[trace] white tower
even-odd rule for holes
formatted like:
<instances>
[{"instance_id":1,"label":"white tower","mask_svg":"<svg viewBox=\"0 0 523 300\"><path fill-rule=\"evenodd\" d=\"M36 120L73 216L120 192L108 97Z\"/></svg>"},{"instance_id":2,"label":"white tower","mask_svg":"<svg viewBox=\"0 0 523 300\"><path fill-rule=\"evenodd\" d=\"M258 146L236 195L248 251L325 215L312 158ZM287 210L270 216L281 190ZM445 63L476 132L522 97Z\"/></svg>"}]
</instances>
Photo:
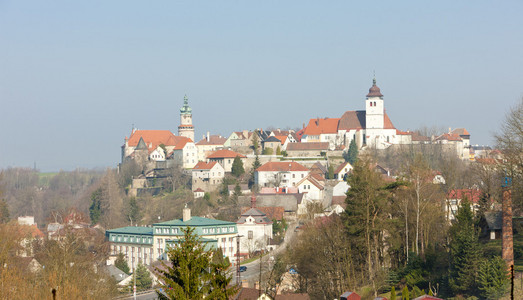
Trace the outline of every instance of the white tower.
<instances>
[{"instance_id":1,"label":"white tower","mask_svg":"<svg viewBox=\"0 0 523 300\"><path fill-rule=\"evenodd\" d=\"M182 108L180 110L180 125L178 128L178 134L179 136L183 136L189 138L193 141L194 141L194 127L192 124L192 110L189 106L188 103L188 99L186 95L184 97L184 104Z\"/></svg>"},{"instance_id":2,"label":"white tower","mask_svg":"<svg viewBox=\"0 0 523 300\"><path fill-rule=\"evenodd\" d=\"M366 129L384 129L384 105L383 96L380 91L380 89L376 84L376 80L374 77L372 86L369 90L369 92L366 97Z\"/></svg>"}]
</instances>

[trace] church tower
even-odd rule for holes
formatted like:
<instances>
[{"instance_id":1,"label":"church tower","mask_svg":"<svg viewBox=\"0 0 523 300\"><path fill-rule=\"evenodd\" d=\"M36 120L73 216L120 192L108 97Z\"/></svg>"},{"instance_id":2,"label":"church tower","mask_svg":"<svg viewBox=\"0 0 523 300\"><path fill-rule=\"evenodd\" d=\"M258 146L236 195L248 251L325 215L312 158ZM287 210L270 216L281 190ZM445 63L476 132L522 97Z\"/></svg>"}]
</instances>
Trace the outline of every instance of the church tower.
<instances>
[{"instance_id":1,"label":"church tower","mask_svg":"<svg viewBox=\"0 0 523 300\"><path fill-rule=\"evenodd\" d=\"M184 104L180 110L180 126L178 126L178 134L179 136L183 136L189 138L193 141L194 141L194 127L192 124L192 110L189 106L188 103L188 99L186 95L184 97Z\"/></svg>"},{"instance_id":2,"label":"church tower","mask_svg":"<svg viewBox=\"0 0 523 300\"><path fill-rule=\"evenodd\" d=\"M372 86L369 90L369 92L366 96L366 129L384 129L384 105L383 96L381 93L380 89L376 84L376 80L374 77Z\"/></svg>"}]
</instances>

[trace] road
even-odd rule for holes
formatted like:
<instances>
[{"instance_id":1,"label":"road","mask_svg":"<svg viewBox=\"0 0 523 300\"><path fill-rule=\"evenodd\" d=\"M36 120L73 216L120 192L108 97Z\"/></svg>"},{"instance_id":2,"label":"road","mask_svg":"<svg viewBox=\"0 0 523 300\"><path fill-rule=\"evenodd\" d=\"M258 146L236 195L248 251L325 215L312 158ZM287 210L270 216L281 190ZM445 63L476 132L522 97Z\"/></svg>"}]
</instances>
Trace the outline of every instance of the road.
<instances>
[{"instance_id":1,"label":"road","mask_svg":"<svg viewBox=\"0 0 523 300\"><path fill-rule=\"evenodd\" d=\"M136 300L154 300L158 299L156 291L149 291L149 292L141 294L139 294L136 296ZM132 295L131 296L124 298L118 298L118 300L133 300L134 298Z\"/></svg>"},{"instance_id":2,"label":"road","mask_svg":"<svg viewBox=\"0 0 523 300\"><path fill-rule=\"evenodd\" d=\"M284 251L289 244L293 241L296 235L295 229L298 223L295 222L290 222L283 241L275 250L264 256L261 261L262 267L262 274L269 271L272 266L271 257L274 257ZM260 259L255 259L257 260L241 265L247 267L247 271L241 272L241 276L240 280L258 280L260 273ZM233 282L236 282L236 273L234 268L232 275L233 275Z\"/></svg>"}]
</instances>

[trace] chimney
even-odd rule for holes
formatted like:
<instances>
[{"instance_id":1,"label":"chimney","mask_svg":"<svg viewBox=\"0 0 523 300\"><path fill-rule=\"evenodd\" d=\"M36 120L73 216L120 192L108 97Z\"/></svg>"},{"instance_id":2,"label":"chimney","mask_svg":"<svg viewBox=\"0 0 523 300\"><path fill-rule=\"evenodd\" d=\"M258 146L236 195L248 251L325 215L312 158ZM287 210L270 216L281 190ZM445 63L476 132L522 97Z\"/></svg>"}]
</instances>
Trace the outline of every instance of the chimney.
<instances>
[{"instance_id":1,"label":"chimney","mask_svg":"<svg viewBox=\"0 0 523 300\"><path fill-rule=\"evenodd\" d=\"M243 135L247 140L248 136L248 130L243 130Z\"/></svg>"},{"instance_id":2,"label":"chimney","mask_svg":"<svg viewBox=\"0 0 523 300\"><path fill-rule=\"evenodd\" d=\"M210 140L210 134L208 130L207 132L207 142L211 141Z\"/></svg>"},{"instance_id":3,"label":"chimney","mask_svg":"<svg viewBox=\"0 0 523 300\"><path fill-rule=\"evenodd\" d=\"M187 204L185 204L185 208L183 210L183 222L186 222L190 220L191 218L191 212L190 208L187 207Z\"/></svg>"},{"instance_id":4,"label":"chimney","mask_svg":"<svg viewBox=\"0 0 523 300\"><path fill-rule=\"evenodd\" d=\"M251 208L256 208L256 198L253 192L253 195L251 197Z\"/></svg>"}]
</instances>

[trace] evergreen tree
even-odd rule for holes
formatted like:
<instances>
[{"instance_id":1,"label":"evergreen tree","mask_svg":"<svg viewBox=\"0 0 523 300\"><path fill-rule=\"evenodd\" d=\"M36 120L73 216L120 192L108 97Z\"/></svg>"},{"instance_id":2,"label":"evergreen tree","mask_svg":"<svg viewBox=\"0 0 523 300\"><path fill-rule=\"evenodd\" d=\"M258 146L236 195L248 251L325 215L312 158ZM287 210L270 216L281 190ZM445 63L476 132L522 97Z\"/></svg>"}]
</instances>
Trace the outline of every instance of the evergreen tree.
<instances>
[{"instance_id":1,"label":"evergreen tree","mask_svg":"<svg viewBox=\"0 0 523 300\"><path fill-rule=\"evenodd\" d=\"M410 295L409 290L407 286L405 286L402 291L402 300L408 300L410 299Z\"/></svg>"},{"instance_id":2,"label":"evergreen tree","mask_svg":"<svg viewBox=\"0 0 523 300\"><path fill-rule=\"evenodd\" d=\"M136 285L137 291L147 290L151 288L152 286L152 279L150 274L146 267L143 264L139 263L136 268L135 273L133 276L136 276ZM134 284L134 280L130 282L130 283L131 288Z\"/></svg>"},{"instance_id":3,"label":"evergreen tree","mask_svg":"<svg viewBox=\"0 0 523 300\"><path fill-rule=\"evenodd\" d=\"M130 274L130 269L123 253L119 253L115 261L115 267L116 267L122 271L127 274Z\"/></svg>"},{"instance_id":4,"label":"evergreen tree","mask_svg":"<svg viewBox=\"0 0 523 300\"><path fill-rule=\"evenodd\" d=\"M0 199L0 223L6 223L8 222L10 217L7 203L6 203L5 199Z\"/></svg>"},{"instance_id":5,"label":"evergreen tree","mask_svg":"<svg viewBox=\"0 0 523 300\"><path fill-rule=\"evenodd\" d=\"M251 169L248 183L249 187L250 188L252 188L254 186L255 180L255 172L261 165L258 155L255 156L255 161L254 161Z\"/></svg>"},{"instance_id":6,"label":"evergreen tree","mask_svg":"<svg viewBox=\"0 0 523 300\"><path fill-rule=\"evenodd\" d=\"M334 170L332 164L329 164L328 171L328 175L327 173L328 179L334 179Z\"/></svg>"},{"instance_id":7,"label":"evergreen tree","mask_svg":"<svg viewBox=\"0 0 523 300\"><path fill-rule=\"evenodd\" d=\"M257 156L259 152L259 147L258 132L256 129L253 134L252 141L253 146L255 155L256 154Z\"/></svg>"},{"instance_id":8,"label":"evergreen tree","mask_svg":"<svg viewBox=\"0 0 523 300\"><path fill-rule=\"evenodd\" d=\"M470 204L466 198L462 200L457 212L455 222L450 229L450 257L451 263L449 283L452 290L455 294L472 296L478 294L478 286L477 282L478 278L479 264L482 256L480 246L478 240L478 234L474 222L474 213L472 212Z\"/></svg>"},{"instance_id":9,"label":"evergreen tree","mask_svg":"<svg viewBox=\"0 0 523 300\"><path fill-rule=\"evenodd\" d=\"M236 288L227 288L232 279L225 271L226 267L225 263L216 263L212 262L213 251L205 250L205 246L194 232L194 228L187 228L183 230L184 237L177 246L169 248L168 255L170 261L170 265L163 264L163 269L157 269L160 275L160 279L164 282L164 289L165 295L158 292L159 299L177 299L181 300L200 299L207 297L211 299L227 299L236 292Z\"/></svg>"},{"instance_id":10,"label":"evergreen tree","mask_svg":"<svg viewBox=\"0 0 523 300\"><path fill-rule=\"evenodd\" d=\"M238 177L239 177L245 173L245 172L242 161L241 160L239 156L236 156L233 162L231 172L233 176Z\"/></svg>"},{"instance_id":11,"label":"evergreen tree","mask_svg":"<svg viewBox=\"0 0 523 300\"><path fill-rule=\"evenodd\" d=\"M354 165L356 162L358 158L358 149L356 144L355 139L352 139L351 143L350 143L348 151L344 152L343 155L344 158L346 162L348 162L352 165Z\"/></svg>"},{"instance_id":12,"label":"evergreen tree","mask_svg":"<svg viewBox=\"0 0 523 300\"><path fill-rule=\"evenodd\" d=\"M480 265L478 276L478 285L481 292L481 296L486 299L498 299L504 296L509 286L509 280L505 261L500 257L498 256L492 259L484 259Z\"/></svg>"},{"instance_id":13,"label":"evergreen tree","mask_svg":"<svg viewBox=\"0 0 523 300\"><path fill-rule=\"evenodd\" d=\"M396 293L395 288L393 285L390 292L390 300L396 300Z\"/></svg>"},{"instance_id":14,"label":"evergreen tree","mask_svg":"<svg viewBox=\"0 0 523 300\"><path fill-rule=\"evenodd\" d=\"M131 224L132 227L133 223L135 225L137 224L140 217L140 208L139 210L138 204L135 197L130 197L129 200L126 215Z\"/></svg>"},{"instance_id":15,"label":"evergreen tree","mask_svg":"<svg viewBox=\"0 0 523 300\"><path fill-rule=\"evenodd\" d=\"M281 149L279 145L276 150L276 155L281 155L282 153L281 154Z\"/></svg>"},{"instance_id":16,"label":"evergreen tree","mask_svg":"<svg viewBox=\"0 0 523 300\"><path fill-rule=\"evenodd\" d=\"M91 221L92 224L97 224L100 220L100 218L102 214L102 207L101 209L102 201L102 188L97 188L91 195L91 204L89 208L89 214Z\"/></svg>"}]
</instances>

